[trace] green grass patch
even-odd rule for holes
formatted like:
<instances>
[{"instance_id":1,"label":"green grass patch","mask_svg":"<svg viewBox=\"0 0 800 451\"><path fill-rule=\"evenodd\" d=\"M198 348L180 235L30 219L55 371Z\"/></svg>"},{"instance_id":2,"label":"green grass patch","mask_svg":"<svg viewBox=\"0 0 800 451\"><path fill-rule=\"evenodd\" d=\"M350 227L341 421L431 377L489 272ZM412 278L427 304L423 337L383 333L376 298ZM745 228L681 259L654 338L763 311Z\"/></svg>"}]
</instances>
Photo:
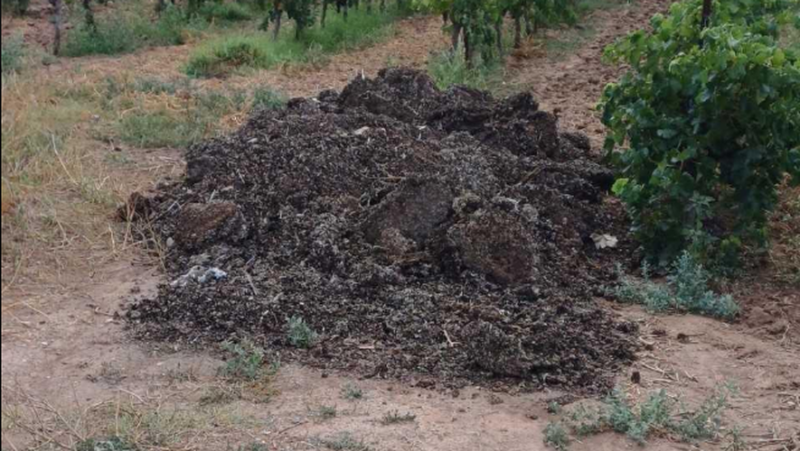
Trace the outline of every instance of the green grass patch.
<instances>
[{"instance_id":1,"label":"green grass patch","mask_svg":"<svg viewBox=\"0 0 800 451\"><path fill-rule=\"evenodd\" d=\"M12 37L3 39L2 46L2 74L5 75L21 71L23 59L25 55L24 43L21 37Z\"/></svg>"},{"instance_id":2,"label":"green grass patch","mask_svg":"<svg viewBox=\"0 0 800 451\"><path fill-rule=\"evenodd\" d=\"M98 17L98 28L96 33L82 26L75 29L68 34L63 50L63 55L69 57L79 57L93 55L116 55L130 53L142 48L149 47L183 45L188 32L201 30L206 26L196 20L188 21L180 9L171 6L157 19L149 19L143 11L118 11L115 15Z\"/></svg>"},{"instance_id":3,"label":"green grass patch","mask_svg":"<svg viewBox=\"0 0 800 451\"><path fill-rule=\"evenodd\" d=\"M490 91L495 89L502 83L504 68L500 62L477 62L474 68L468 69L463 54L454 55L449 50L430 57L428 64L427 71L438 87L444 90L456 85Z\"/></svg>"},{"instance_id":4,"label":"green grass patch","mask_svg":"<svg viewBox=\"0 0 800 451\"><path fill-rule=\"evenodd\" d=\"M220 3L214 2L205 4L199 11L198 15L210 22L218 21L231 22L240 22L252 20L254 16L253 12L247 7L240 3Z\"/></svg>"},{"instance_id":5,"label":"green grass patch","mask_svg":"<svg viewBox=\"0 0 800 451\"><path fill-rule=\"evenodd\" d=\"M326 55L362 48L377 43L392 34L391 24L399 16L391 14L369 14L364 11L356 11L351 13L347 22L340 16L332 16L324 29L317 26L309 30L298 40L294 38L295 31L287 26L277 40L272 40L268 33L258 32L230 35L211 40L197 48L192 54L184 70L189 75L195 77L214 77L223 76L244 68L267 69L289 64L313 64L323 62Z\"/></svg>"},{"instance_id":6,"label":"green grass patch","mask_svg":"<svg viewBox=\"0 0 800 451\"><path fill-rule=\"evenodd\" d=\"M607 432L613 432L624 435L644 447L652 437L668 435L686 443L718 439L722 431L723 414L729 406L730 398L737 393L733 386L722 386L717 389L714 395L705 400L695 409L689 409L678 400L672 398L663 390L652 393L641 403L634 405L623 390L616 389L599 407L591 408L582 405L572 411L565 414L565 418L556 423L550 423L545 430L545 442L549 447L561 451L567 451L573 436L580 439Z\"/></svg>"},{"instance_id":7,"label":"green grass patch","mask_svg":"<svg viewBox=\"0 0 800 451\"><path fill-rule=\"evenodd\" d=\"M608 293L623 302L643 305L652 312L678 311L697 314L730 320L736 317L742 309L730 295L717 295L709 287L712 277L709 271L687 252L682 255L673 265L671 274L666 285L659 284L651 281L650 268L646 262L642 268L643 280L637 280L626 276L620 273L620 284L614 289Z\"/></svg>"}]
</instances>

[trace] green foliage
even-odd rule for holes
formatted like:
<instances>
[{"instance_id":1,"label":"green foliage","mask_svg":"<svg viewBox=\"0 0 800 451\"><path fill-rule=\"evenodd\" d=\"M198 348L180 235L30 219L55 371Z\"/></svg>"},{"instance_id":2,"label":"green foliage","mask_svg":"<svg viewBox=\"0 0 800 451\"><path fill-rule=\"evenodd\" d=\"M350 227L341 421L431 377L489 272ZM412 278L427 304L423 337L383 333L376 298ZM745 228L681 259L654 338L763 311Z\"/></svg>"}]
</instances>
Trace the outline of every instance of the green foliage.
<instances>
[{"instance_id":1,"label":"green foliage","mask_svg":"<svg viewBox=\"0 0 800 451\"><path fill-rule=\"evenodd\" d=\"M234 3L215 2L206 4L199 8L197 14L208 21L215 21L238 22L253 20L253 15L248 8L239 3Z\"/></svg>"},{"instance_id":2,"label":"green foliage","mask_svg":"<svg viewBox=\"0 0 800 451\"><path fill-rule=\"evenodd\" d=\"M346 400L353 401L363 400L365 398L365 394L363 390L359 387L354 384L348 384L343 387L342 392L342 398Z\"/></svg>"},{"instance_id":3,"label":"green foliage","mask_svg":"<svg viewBox=\"0 0 800 451\"><path fill-rule=\"evenodd\" d=\"M296 38L299 39L303 36L305 30L313 25L315 20L315 13L313 9L316 0L286 0L284 3L285 11L290 20L295 20Z\"/></svg>"},{"instance_id":4,"label":"green foliage","mask_svg":"<svg viewBox=\"0 0 800 451\"><path fill-rule=\"evenodd\" d=\"M267 445L260 443L252 443L252 444L240 446L237 451L269 451L269 447Z\"/></svg>"},{"instance_id":5,"label":"green foliage","mask_svg":"<svg viewBox=\"0 0 800 451\"><path fill-rule=\"evenodd\" d=\"M113 438L103 440L95 439L91 439L78 443L75 449L77 451L136 451L137 449L135 446L118 437L111 437Z\"/></svg>"},{"instance_id":6,"label":"green foliage","mask_svg":"<svg viewBox=\"0 0 800 451\"><path fill-rule=\"evenodd\" d=\"M672 265L672 272L668 279L667 287L650 281L650 266L645 262L642 269L643 281L636 281L620 273L620 284L611 294L621 301L631 303L643 305L652 312L661 312L674 310L729 320L735 318L742 309L730 295L718 295L709 288L709 284L712 278L710 273L690 253L686 252Z\"/></svg>"},{"instance_id":7,"label":"green foliage","mask_svg":"<svg viewBox=\"0 0 800 451\"><path fill-rule=\"evenodd\" d=\"M303 318L295 316L290 319L287 326L288 332L288 339L291 345L297 348L308 349L314 345L318 338L318 334L307 324Z\"/></svg>"},{"instance_id":8,"label":"green foliage","mask_svg":"<svg viewBox=\"0 0 800 451\"><path fill-rule=\"evenodd\" d=\"M263 349L257 347L250 342L245 342L238 344L227 342L222 345L223 349L231 355L226 364L220 370L220 374L227 378L235 380L255 381L264 376L265 356Z\"/></svg>"},{"instance_id":9,"label":"green foliage","mask_svg":"<svg viewBox=\"0 0 800 451\"><path fill-rule=\"evenodd\" d=\"M545 436L544 441L546 445L558 451L565 451L569 448L570 440L569 434L566 428L561 423L549 423L543 432Z\"/></svg>"},{"instance_id":10,"label":"green foliage","mask_svg":"<svg viewBox=\"0 0 800 451\"><path fill-rule=\"evenodd\" d=\"M400 414L399 411L392 411L394 412L389 412L382 417L381 422L382 426L388 426L400 424L411 423L415 422L417 418L414 414L410 413L404 414Z\"/></svg>"},{"instance_id":11,"label":"green foliage","mask_svg":"<svg viewBox=\"0 0 800 451\"><path fill-rule=\"evenodd\" d=\"M546 443L557 450L567 450L570 440L570 433L567 428L578 438L582 438L610 431L625 435L642 446L646 445L649 439L656 434L666 434L677 435L683 442L692 443L702 440L715 440L721 429L722 415L729 406L730 397L735 393L735 389L729 385L720 388L695 411L684 408L678 410L679 403L668 396L664 390L652 393L639 405L632 404L624 391L617 389L603 401L603 405L595 409L591 409L581 406L569 415L563 423L551 424L545 430Z\"/></svg>"},{"instance_id":12,"label":"green foliage","mask_svg":"<svg viewBox=\"0 0 800 451\"><path fill-rule=\"evenodd\" d=\"M71 31L67 36L63 51L64 56L77 57L92 55L116 55L129 53L148 46L168 46L184 44L185 33L187 29L197 27L196 23L188 22L178 8L169 6L156 21L151 21L140 14L135 13L122 13L97 21L97 30L82 27Z\"/></svg>"},{"instance_id":13,"label":"green foliage","mask_svg":"<svg viewBox=\"0 0 800 451\"><path fill-rule=\"evenodd\" d=\"M283 108L287 102L286 96L281 93L276 91L270 87L266 86L263 86L258 88L254 91L252 109L255 110L277 110Z\"/></svg>"},{"instance_id":14,"label":"green foliage","mask_svg":"<svg viewBox=\"0 0 800 451\"><path fill-rule=\"evenodd\" d=\"M266 69L292 64L314 64L319 62L322 55L333 54L361 48L382 40L390 34L392 29L390 25L395 17L390 15L371 14L361 11L350 12L348 22L338 16L331 17L324 29L314 28L306 30L299 40L286 34L282 34L277 41L262 33L251 33L222 37L205 42L192 52L189 61L183 70L189 75L195 77L219 77L243 68Z\"/></svg>"},{"instance_id":15,"label":"green foliage","mask_svg":"<svg viewBox=\"0 0 800 451\"><path fill-rule=\"evenodd\" d=\"M332 420L338 416L338 409L334 406L321 406L316 416L322 421Z\"/></svg>"},{"instance_id":16,"label":"green foliage","mask_svg":"<svg viewBox=\"0 0 800 451\"><path fill-rule=\"evenodd\" d=\"M370 451L370 447L362 441L355 438L350 433L344 433L335 438L320 441L320 444L331 451Z\"/></svg>"},{"instance_id":17,"label":"green foliage","mask_svg":"<svg viewBox=\"0 0 800 451\"><path fill-rule=\"evenodd\" d=\"M115 126L118 138L124 143L141 148L184 148L208 138L217 132L220 118L232 112L242 110L246 104L246 98L242 92L235 92L229 95L218 92L196 92L185 85L190 96L185 111L178 113L166 108L157 111L137 110L124 116ZM143 89L165 90L178 89L178 85L164 84L160 86L154 83L138 86Z\"/></svg>"},{"instance_id":18,"label":"green foliage","mask_svg":"<svg viewBox=\"0 0 800 451\"><path fill-rule=\"evenodd\" d=\"M22 66L22 60L25 54L24 44L22 38L18 37L12 37L8 38L4 38L2 42L2 74L5 75L18 72Z\"/></svg>"},{"instance_id":19,"label":"green foliage","mask_svg":"<svg viewBox=\"0 0 800 451\"><path fill-rule=\"evenodd\" d=\"M2 0L2 13L10 13L18 16L22 16L26 14L30 5L30 0Z\"/></svg>"},{"instance_id":20,"label":"green foliage","mask_svg":"<svg viewBox=\"0 0 800 451\"><path fill-rule=\"evenodd\" d=\"M560 415L562 412L563 408L560 403L553 401L548 404L547 409L548 413L552 415Z\"/></svg>"},{"instance_id":21,"label":"green foliage","mask_svg":"<svg viewBox=\"0 0 800 451\"><path fill-rule=\"evenodd\" d=\"M491 90L500 84L502 77L503 65L497 63L479 64L473 69L468 68L462 55L453 56L451 52L443 52L428 59L427 69L428 73L440 89L447 89L454 86L464 86L484 90Z\"/></svg>"},{"instance_id":22,"label":"green foliage","mask_svg":"<svg viewBox=\"0 0 800 451\"><path fill-rule=\"evenodd\" d=\"M606 87L601 103L603 121L609 129L606 147L621 176L613 189L627 205L635 224L634 231L649 254L663 265L687 249L702 259L734 257L745 240L766 241L766 218L777 202L777 187L787 173L800 182L800 69L798 53L778 46L780 25L790 19L786 9L797 0L758 2L747 0L716 1L710 27L701 30L702 0L686 0L673 4L668 15L653 16L651 32L639 31L607 49L608 60L632 66L620 82ZM617 153L615 147L627 144L630 149Z\"/></svg>"}]
</instances>

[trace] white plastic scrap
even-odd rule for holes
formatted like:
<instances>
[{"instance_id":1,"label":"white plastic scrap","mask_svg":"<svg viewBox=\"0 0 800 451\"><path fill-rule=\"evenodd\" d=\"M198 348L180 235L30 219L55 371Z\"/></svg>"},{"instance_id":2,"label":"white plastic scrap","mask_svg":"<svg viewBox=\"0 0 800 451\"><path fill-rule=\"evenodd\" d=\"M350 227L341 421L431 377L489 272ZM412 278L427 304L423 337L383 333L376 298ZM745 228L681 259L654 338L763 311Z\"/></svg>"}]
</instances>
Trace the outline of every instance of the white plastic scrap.
<instances>
[{"instance_id":1,"label":"white plastic scrap","mask_svg":"<svg viewBox=\"0 0 800 451\"><path fill-rule=\"evenodd\" d=\"M201 284L206 284L212 280L217 281L228 278L228 274L224 271L218 268L211 268L207 269L200 266L195 266L186 274L180 277L171 283L171 287L177 287L182 288L187 286L191 282L197 282Z\"/></svg>"},{"instance_id":2,"label":"white plastic scrap","mask_svg":"<svg viewBox=\"0 0 800 451\"><path fill-rule=\"evenodd\" d=\"M616 248L619 242L618 238L614 236L607 234L592 234L591 237L595 243L597 249Z\"/></svg>"}]
</instances>

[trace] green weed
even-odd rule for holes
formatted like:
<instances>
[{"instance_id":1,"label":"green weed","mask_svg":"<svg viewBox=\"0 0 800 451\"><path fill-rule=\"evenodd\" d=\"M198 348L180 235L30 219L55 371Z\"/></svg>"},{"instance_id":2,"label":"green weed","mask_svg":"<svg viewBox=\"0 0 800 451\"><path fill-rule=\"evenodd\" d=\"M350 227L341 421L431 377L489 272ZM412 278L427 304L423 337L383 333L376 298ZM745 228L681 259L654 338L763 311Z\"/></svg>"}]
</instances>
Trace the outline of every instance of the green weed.
<instances>
[{"instance_id":1,"label":"green weed","mask_svg":"<svg viewBox=\"0 0 800 451\"><path fill-rule=\"evenodd\" d=\"M320 421L325 421L335 419L338 415L338 409L334 406L321 406L317 412L317 416Z\"/></svg>"},{"instance_id":2,"label":"green weed","mask_svg":"<svg viewBox=\"0 0 800 451\"><path fill-rule=\"evenodd\" d=\"M259 379L264 375L265 357L264 351L260 348L256 347L253 343L247 341L237 344L228 342L222 345L223 350L232 355L225 365L220 370L220 374L225 377L230 379L237 380L254 381Z\"/></svg>"},{"instance_id":3,"label":"green weed","mask_svg":"<svg viewBox=\"0 0 800 451\"><path fill-rule=\"evenodd\" d=\"M361 11L357 11L351 14L347 22L338 16L332 17L325 28L315 28L307 30L299 40L294 38L294 31L287 30L276 41L264 33L251 33L221 37L210 41L198 47L192 54L184 70L189 75L195 77L220 77L244 68L267 69L289 64L316 64L324 61L324 55L338 53L371 45L387 37L392 31L390 24L396 16L380 14L371 14Z\"/></svg>"},{"instance_id":4,"label":"green weed","mask_svg":"<svg viewBox=\"0 0 800 451\"><path fill-rule=\"evenodd\" d=\"M80 443L75 447L76 451L134 451L138 449L135 446L118 437L111 437L113 438L100 440L98 439L89 439Z\"/></svg>"},{"instance_id":5,"label":"green weed","mask_svg":"<svg viewBox=\"0 0 800 451\"><path fill-rule=\"evenodd\" d=\"M130 13L122 12L116 15L98 20L98 28L96 32L85 27L80 27L68 33L62 54L69 57L78 57L92 55L118 55L132 52L141 48L155 46L168 46L185 44L184 40L186 29L197 25L188 23L180 10L174 7L169 7L158 20L152 22L141 14L134 12Z\"/></svg>"},{"instance_id":6,"label":"green weed","mask_svg":"<svg viewBox=\"0 0 800 451\"><path fill-rule=\"evenodd\" d=\"M287 328L288 328L288 339L292 346L302 349L308 349L312 347L318 338L317 333L313 331L303 318L299 317L292 317L289 321Z\"/></svg>"},{"instance_id":7,"label":"green weed","mask_svg":"<svg viewBox=\"0 0 800 451\"><path fill-rule=\"evenodd\" d=\"M9 38L4 38L2 44L2 74L5 75L18 72L22 67L22 62L25 52L23 40L19 37L11 37Z\"/></svg>"},{"instance_id":8,"label":"green weed","mask_svg":"<svg viewBox=\"0 0 800 451\"><path fill-rule=\"evenodd\" d=\"M252 107L253 110L275 110L283 108L286 105L287 101L286 97L282 94L267 86L263 86L258 88L254 91Z\"/></svg>"},{"instance_id":9,"label":"green weed","mask_svg":"<svg viewBox=\"0 0 800 451\"><path fill-rule=\"evenodd\" d=\"M332 451L370 451L371 448L362 441L355 438L350 433L344 433L335 438L324 440L320 440L320 445Z\"/></svg>"},{"instance_id":10,"label":"green weed","mask_svg":"<svg viewBox=\"0 0 800 451\"><path fill-rule=\"evenodd\" d=\"M453 86L464 86L484 90L491 90L497 87L502 79L503 65L496 63L488 63L478 62L473 70L467 67L464 58L461 54L454 56L451 52L447 51L431 57L428 63L427 71L436 84L441 89L447 89Z\"/></svg>"},{"instance_id":11,"label":"green weed","mask_svg":"<svg viewBox=\"0 0 800 451\"><path fill-rule=\"evenodd\" d=\"M365 394L363 390L359 387L354 384L348 384L343 387L342 392L342 398L346 400L353 401L362 400L365 398Z\"/></svg>"},{"instance_id":12,"label":"green weed","mask_svg":"<svg viewBox=\"0 0 800 451\"><path fill-rule=\"evenodd\" d=\"M725 319L733 319L740 313L741 308L730 295L718 295L709 288L711 275L690 253L685 252L674 264L666 286L655 283L650 280L650 269L646 262L642 267L643 281L634 280L620 273L620 284L610 293L622 302L644 305L651 312L660 312L675 310Z\"/></svg>"},{"instance_id":13,"label":"green weed","mask_svg":"<svg viewBox=\"0 0 800 451\"><path fill-rule=\"evenodd\" d=\"M545 436L544 441L546 445L558 451L565 451L569 448L570 440L569 433L565 427L559 423L549 423L543 432Z\"/></svg>"},{"instance_id":14,"label":"green weed","mask_svg":"<svg viewBox=\"0 0 800 451\"><path fill-rule=\"evenodd\" d=\"M413 413L400 414L399 411L392 411L394 412L389 412L384 415L381 420L381 424L384 426L388 426L415 422L417 418Z\"/></svg>"},{"instance_id":15,"label":"green weed","mask_svg":"<svg viewBox=\"0 0 800 451\"><path fill-rule=\"evenodd\" d=\"M246 7L239 3L230 3L215 2L205 4L198 12L199 15L208 21L217 21L238 22L247 21L253 19L253 13Z\"/></svg>"}]
</instances>

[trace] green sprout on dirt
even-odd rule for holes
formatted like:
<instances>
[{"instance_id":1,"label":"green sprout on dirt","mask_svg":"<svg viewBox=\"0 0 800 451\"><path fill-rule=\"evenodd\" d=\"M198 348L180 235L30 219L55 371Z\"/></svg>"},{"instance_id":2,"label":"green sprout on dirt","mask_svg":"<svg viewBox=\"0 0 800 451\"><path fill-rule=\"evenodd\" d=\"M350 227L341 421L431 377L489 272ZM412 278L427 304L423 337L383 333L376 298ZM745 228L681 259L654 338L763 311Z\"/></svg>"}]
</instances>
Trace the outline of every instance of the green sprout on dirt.
<instances>
[{"instance_id":1,"label":"green sprout on dirt","mask_svg":"<svg viewBox=\"0 0 800 451\"><path fill-rule=\"evenodd\" d=\"M551 423L545 431L545 440L548 445L560 451L568 449L571 433L579 439L607 432L614 432L625 435L630 439L642 446L646 445L651 437L659 435L672 435L686 443L717 439L721 430L722 416L729 403L730 397L736 393L735 387L727 385L716 390L715 394L706 400L694 411L687 408L669 396L665 390L652 393L641 403L637 405L632 404L625 392L619 389L615 390L604 401L602 405L596 408L581 406L569 413L561 423ZM734 443L741 443L741 438L733 437Z\"/></svg>"},{"instance_id":2,"label":"green sprout on dirt","mask_svg":"<svg viewBox=\"0 0 800 451\"><path fill-rule=\"evenodd\" d=\"M343 387L342 392L342 398L351 401L363 400L365 398L365 394L363 390L359 387L354 384L348 384Z\"/></svg>"},{"instance_id":3,"label":"green sprout on dirt","mask_svg":"<svg viewBox=\"0 0 800 451\"><path fill-rule=\"evenodd\" d=\"M355 438L350 433L344 433L334 438L319 441L320 445L332 451L369 451L372 449L362 441Z\"/></svg>"},{"instance_id":4,"label":"green sprout on dirt","mask_svg":"<svg viewBox=\"0 0 800 451\"><path fill-rule=\"evenodd\" d=\"M17 72L21 69L22 64L22 60L25 54L24 45L22 39L17 37L11 37L9 38L4 38L2 45L2 74L4 75Z\"/></svg>"},{"instance_id":5,"label":"green sprout on dirt","mask_svg":"<svg viewBox=\"0 0 800 451\"><path fill-rule=\"evenodd\" d=\"M252 444L240 446L237 450L240 451L269 451L269 449L267 445L260 443L252 443Z\"/></svg>"},{"instance_id":6,"label":"green sprout on dirt","mask_svg":"<svg viewBox=\"0 0 800 451\"><path fill-rule=\"evenodd\" d=\"M563 425L559 423L549 423L545 429L544 434L545 436L544 441L546 445L558 451L565 451L569 448L570 440L569 433Z\"/></svg>"},{"instance_id":7,"label":"green sprout on dirt","mask_svg":"<svg viewBox=\"0 0 800 451\"><path fill-rule=\"evenodd\" d=\"M252 108L254 111L263 110L278 110L284 107L287 102L286 96L279 92L267 86L263 86L258 88L254 91Z\"/></svg>"},{"instance_id":8,"label":"green sprout on dirt","mask_svg":"<svg viewBox=\"0 0 800 451\"><path fill-rule=\"evenodd\" d=\"M674 264L666 286L651 281L651 271L649 265L645 262L642 269L643 280L639 281L626 276L619 269L620 284L609 293L623 302L642 305L652 312L678 311L704 315L717 318L729 320L735 318L742 309L730 295L719 295L710 289L709 285L712 277L709 271L689 253L685 252Z\"/></svg>"},{"instance_id":9,"label":"green sprout on dirt","mask_svg":"<svg viewBox=\"0 0 800 451\"><path fill-rule=\"evenodd\" d=\"M74 450L78 451L136 451L137 449L135 446L118 437L112 437L112 438L100 440L98 439L89 439L79 443Z\"/></svg>"},{"instance_id":10,"label":"green sprout on dirt","mask_svg":"<svg viewBox=\"0 0 800 451\"><path fill-rule=\"evenodd\" d=\"M338 409L334 406L328 406L322 405L319 409L316 415L320 421L326 421L334 419L338 416Z\"/></svg>"},{"instance_id":11,"label":"green sprout on dirt","mask_svg":"<svg viewBox=\"0 0 800 451\"><path fill-rule=\"evenodd\" d=\"M290 319L288 325L288 338L291 345L297 348L306 349L312 348L318 338L318 334L309 326L303 318L296 316Z\"/></svg>"},{"instance_id":12,"label":"green sprout on dirt","mask_svg":"<svg viewBox=\"0 0 800 451\"><path fill-rule=\"evenodd\" d=\"M415 422L417 418L413 413L400 414L399 411L394 411L386 413L381 420L381 424L384 426L388 426Z\"/></svg>"},{"instance_id":13,"label":"green sprout on dirt","mask_svg":"<svg viewBox=\"0 0 800 451\"><path fill-rule=\"evenodd\" d=\"M265 356L263 349L257 347L251 342L245 341L238 344L227 342L222 345L223 350L232 355L227 362L219 371L222 376L232 380L237 380L254 381L259 379L264 376Z\"/></svg>"},{"instance_id":14,"label":"green sprout on dirt","mask_svg":"<svg viewBox=\"0 0 800 451\"><path fill-rule=\"evenodd\" d=\"M563 409L560 403L553 401L548 404L547 409L548 413L552 415L560 415Z\"/></svg>"}]
</instances>

